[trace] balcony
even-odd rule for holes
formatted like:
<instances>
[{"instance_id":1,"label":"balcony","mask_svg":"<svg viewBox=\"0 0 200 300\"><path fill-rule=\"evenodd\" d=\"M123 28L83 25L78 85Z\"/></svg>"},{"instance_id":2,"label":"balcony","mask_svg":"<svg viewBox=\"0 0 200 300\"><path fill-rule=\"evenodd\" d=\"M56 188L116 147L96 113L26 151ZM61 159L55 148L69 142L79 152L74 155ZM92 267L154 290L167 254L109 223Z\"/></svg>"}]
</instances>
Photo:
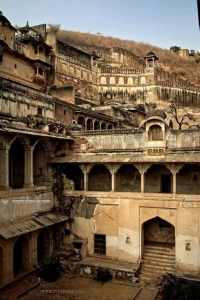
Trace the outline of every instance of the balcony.
<instances>
[{"instance_id":1,"label":"balcony","mask_svg":"<svg viewBox=\"0 0 200 300\"><path fill-rule=\"evenodd\" d=\"M33 79L33 82L35 82L41 85L43 85L46 81L45 75L35 74L32 79Z\"/></svg>"},{"instance_id":2,"label":"balcony","mask_svg":"<svg viewBox=\"0 0 200 300\"><path fill-rule=\"evenodd\" d=\"M47 64L50 64L50 56L45 56L44 54L40 54L38 53L33 55L33 59L36 61L41 61Z\"/></svg>"}]
</instances>

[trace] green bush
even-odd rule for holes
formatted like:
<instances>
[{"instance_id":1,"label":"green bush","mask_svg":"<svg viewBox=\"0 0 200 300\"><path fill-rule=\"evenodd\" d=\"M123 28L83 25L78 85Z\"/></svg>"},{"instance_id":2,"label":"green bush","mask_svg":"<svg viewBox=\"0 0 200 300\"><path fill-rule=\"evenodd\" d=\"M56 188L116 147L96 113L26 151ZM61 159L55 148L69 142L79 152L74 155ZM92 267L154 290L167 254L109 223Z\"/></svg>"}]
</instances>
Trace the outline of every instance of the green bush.
<instances>
[{"instance_id":1,"label":"green bush","mask_svg":"<svg viewBox=\"0 0 200 300\"><path fill-rule=\"evenodd\" d=\"M111 280L112 280L112 276L109 270L105 268L99 267L97 271L97 273L94 279L102 283L102 284Z\"/></svg>"},{"instance_id":2,"label":"green bush","mask_svg":"<svg viewBox=\"0 0 200 300\"><path fill-rule=\"evenodd\" d=\"M40 266L40 271L39 269L40 274L40 277L49 282L54 282L58 280L60 276L60 262L57 260L51 260L47 262L46 262Z\"/></svg>"}]
</instances>

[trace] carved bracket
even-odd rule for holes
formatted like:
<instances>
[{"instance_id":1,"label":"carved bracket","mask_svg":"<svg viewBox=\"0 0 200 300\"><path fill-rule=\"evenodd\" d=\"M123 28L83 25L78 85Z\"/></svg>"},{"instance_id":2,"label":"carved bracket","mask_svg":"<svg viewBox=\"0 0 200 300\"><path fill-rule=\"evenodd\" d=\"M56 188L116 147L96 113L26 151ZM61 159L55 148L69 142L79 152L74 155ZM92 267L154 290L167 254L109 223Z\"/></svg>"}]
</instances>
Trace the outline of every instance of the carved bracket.
<instances>
[{"instance_id":1,"label":"carved bracket","mask_svg":"<svg viewBox=\"0 0 200 300\"><path fill-rule=\"evenodd\" d=\"M141 175L146 173L149 168L150 168L152 164L148 163L134 163L134 165L139 171Z\"/></svg>"},{"instance_id":2,"label":"carved bracket","mask_svg":"<svg viewBox=\"0 0 200 300\"><path fill-rule=\"evenodd\" d=\"M179 171L184 165L185 164L181 164L177 163L179 164L172 163L168 163L170 164L165 164L165 165L170 171L173 175L177 174Z\"/></svg>"}]
</instances>

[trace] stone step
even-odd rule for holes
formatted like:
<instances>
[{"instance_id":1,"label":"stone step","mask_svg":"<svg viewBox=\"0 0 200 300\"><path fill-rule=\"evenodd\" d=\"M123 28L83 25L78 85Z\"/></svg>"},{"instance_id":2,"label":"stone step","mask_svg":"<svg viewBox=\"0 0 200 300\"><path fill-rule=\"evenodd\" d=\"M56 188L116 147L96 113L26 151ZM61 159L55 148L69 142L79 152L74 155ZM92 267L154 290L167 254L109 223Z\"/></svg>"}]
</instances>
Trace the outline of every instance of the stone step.
<instances>
[{"instance_id":1,"label":"stone step","mask_svg":"<svg viewBox=\"0 0 200 300\"><path fill-rule=\"evenodd\" d=\"M141 270L140 275L139 273L140 278L145 277L156 279L161 276L167 273L171 273L164 270L162 272L161 270L154 272L152 271L154 270Z\"/></svg>"},{"instance_id":2,"label":"stone step","mask_svg":"<svg viewBox=\"0 0 200 300\"><path fill-rule=\"evenodd\" d=\"M171 251L175 251L175 247L173 246L164 246L150 245L146 245L145 244L144 249L152 249L156 250Z\"/></svg>"},{"instance_id":3,"label":"stone step","mask_svg":"<svg viewBox=\"0 0 200 300\"><path fill-rule=\"evenodd\" d=\"M169 257L171 258L166 257L162 258L164 257L159 257L148 255L144 255L143 257L143 261L146 262L154 262L155 264L158 263L168 263L166 264L170 263L172 265L176 264L175 263L175 257Z\"/></svg>"},{"instance_id":4,"label":"stone step","mask_svg":"<svg viewBox=\"0 0 200 300\"><path fill-rule=\"evenodd\" d=\"M161 255L159 254L171 255L175 255L175 252L173 251L165 251L157 249L152 249L146 248L148 249L144 249L144 253L153 253L158 254Z\"/></svg>"},{"instance_id":5,"label":"stone step","mask_svg":"<svg viewBox=\"0 0 200 300\"><path fill-rule=\"evenodd\" d=\"M161 260L157 261L153 260L145 260L147 259L143 260L143 262L142 266L145 265L147 265L156 267L158 266L163 267L161 266L168 267L173 267L175 264L175 260L173 261L165 261Z\"/></svg>"},{"instance_id":6,"label":"stone step","mask_svg":"<svg viewBox=\"0 0 200 300\"><path fill-rule=\"evenodd\" d=\"M142 271L151 271L153 273L157 273L165 271L164 272L164 273L167 272L174 272L174 270L175 270L173 266L162 266L146 265L145 263L142 267Z\"/></svg>"},{"instance_id":7,"label":"stone step","mask_svg":"<svg viewBox=\"0 0 200 300\"><path fill-rule=\"evenodd\" d=\"M165 254L160 254L158 255L157 253L145 252L143 256L143 259L147 258L154 259L154 258L156 259L160 259L160 260L164 259L171 260L175 260L175 256L173 255L167 254L169 255Z\"/></svg>"}]
</instances>

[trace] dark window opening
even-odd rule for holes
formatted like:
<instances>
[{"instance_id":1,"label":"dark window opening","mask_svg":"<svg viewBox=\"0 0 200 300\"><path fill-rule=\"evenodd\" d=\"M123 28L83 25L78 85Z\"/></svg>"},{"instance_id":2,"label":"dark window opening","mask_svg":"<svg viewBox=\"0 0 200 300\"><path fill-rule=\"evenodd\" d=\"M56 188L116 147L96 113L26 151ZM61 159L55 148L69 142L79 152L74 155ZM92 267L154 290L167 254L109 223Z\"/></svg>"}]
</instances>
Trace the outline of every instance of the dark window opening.
<instances>
[{"instance_id":1,"label":"dark window opening","mask_svg":"<svg viewBox=\"0 0 200 300\"><path fill-rule=\"evenodd\" d=\"M36 50L35 48L35 54L39 53L38 52L37 48Z\"/></svg>"},{"instance_id":2,"label":"dark window opening","mask_svg":"<svg viewBox=\"0 0 200 300\"><path fill-rule=\"evenodd\" d=\"M77 249L81 250L82 246L83 243L81 242L74 242L73 245L74 243L74 248Z\"/></svg>"},{"instance_id":3,"label":"dark window opening","mask_svg":"<svg viewBox=\"0 0 200 300\"><path fill-rule=\"evenodd\" d=\"M30 110L30 104L27 105L27 110Z\"/></svg>"},{"instance_id":4,"label":"dark window opening","mask_svg":"<svg viewBox=\"0 0 200 300\"><path fill-rule=\"evenodd\" d=\"M172 226L170 223L164 220L159 218L159 227L164 228L171 228Z\"/></svg>"},{"instance_id":5,"label":"dark window opening","mask_svg":"<svg viewBox=\"0 0 200 300\"><path fill-rule=\"evenodd\" d=\"M198 180L198 175L196 174L193 175L193 180L196 181Z\"/></svg>"},{"instance_id":6,"label":"dark window opening","mask_svg":"<svg viewBox=\"0 0 200 300\"><path fill-rule=\"evenodd\" d=\"M17 69L17 65L15 63L15 69Z\"/></svg>"},{"instance_id":7,"label":"dark window opening","mask_svg":"<svg viewBox=\"0 0 200 300\"><path fill-rule=\"evenodd\" d=\"M94 253L96 254L105 255L106 253L106 235L94 234Z\"/></svg>"},{"instance_id":8,"label":"dark window opening","mask_svg":"<svg viewBox=\"0 0 200 300\"><path fill-rule=\"evenodd\" d=\"M66 110L64 110L64 115L66 115Z\"/></svg>"},{"instance_id":9,"label":"dark window opening","mask_svg":"<svg viewBox=\"0 0 200 300\"><path fill-rule=\"evenodd\" d=\"M0 63L4 62L3 61L3 54L0 53Z\"/></svg>"},{"instance_id":10,"label":"dark window opening","mask_svg":"<svg viewBox=\"0 0 200 300\"><path fill-rule=\"evenodd\" d=\"M6 40L6 35L4 38L5 42Z\"/></svg>"},{"instance_id":11,"label":"dark window opening","mask_svg":"<svg viewBox=\"0 0 200 300\"><path fill-rule=\"evenodd\" d=\"M69 236L70 234L70 230L69 229L65 229L65 236Z\"/></svg>"},{"instance_id":12,"label":"dark window opening","mask_svg":"<svg viewBox=\"0 0 200 300\"><path fill-rule=\"evenodd\" d=\"M42 108L38 107L37 109L37 113L38 115L42 115Z\"/></svg>"},{"instance_id":13,"label":"dark window opening","mask_svg":"<svg viewBox=\"0 0 200 300\"><path fill-rule=\"evenodd\" d=\"M161 193L171 193L171 175L169 174L162 174L161 177Z\"/></svg>"},{"instance_id":14,"label":"dark window opening","mask_svg":"<svg viewBox=\"0 0 200 300\"><path fill-rule=\"evenodd\" d=\"M42 76L44 75L44 73L43 69L39 67L38 70L38 74Z\"/></svg>"}]
</instances>

